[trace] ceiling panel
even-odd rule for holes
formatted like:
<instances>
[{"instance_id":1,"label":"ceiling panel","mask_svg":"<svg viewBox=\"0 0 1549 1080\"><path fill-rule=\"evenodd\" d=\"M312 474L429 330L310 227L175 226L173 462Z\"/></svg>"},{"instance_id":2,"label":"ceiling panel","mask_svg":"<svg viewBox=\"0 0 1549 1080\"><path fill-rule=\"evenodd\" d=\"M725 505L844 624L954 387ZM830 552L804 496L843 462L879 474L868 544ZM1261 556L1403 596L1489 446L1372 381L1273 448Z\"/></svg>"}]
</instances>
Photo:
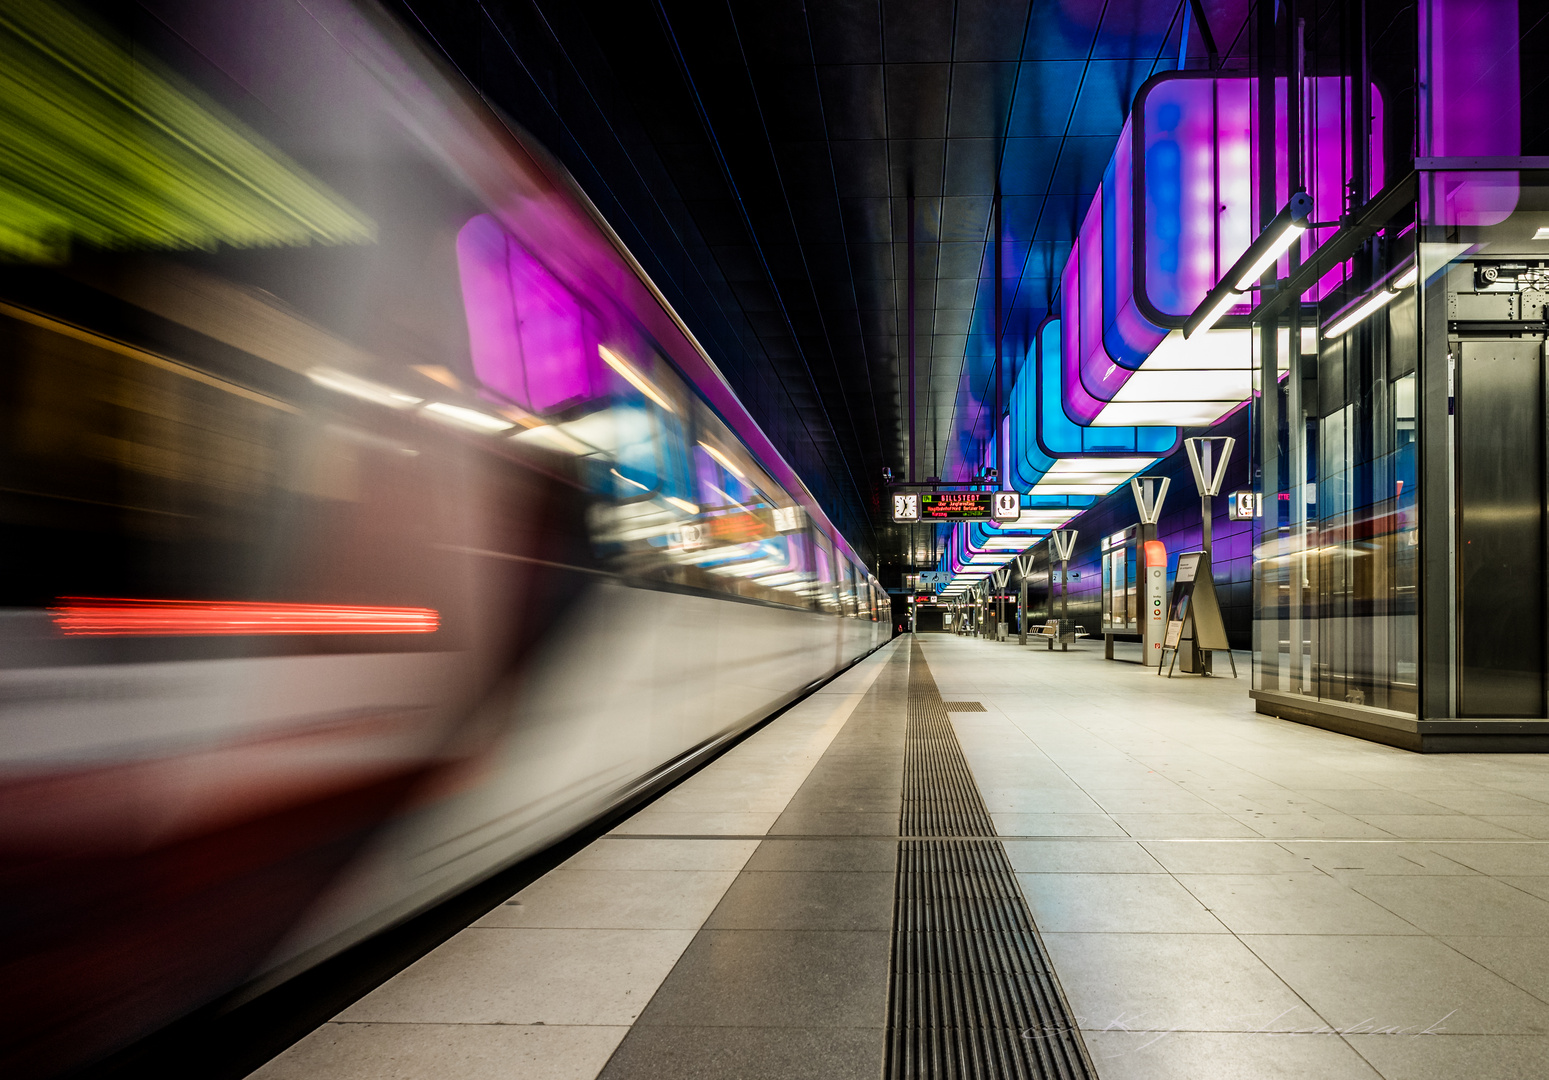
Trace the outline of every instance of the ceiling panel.
<instances>
[{"instance_id":1,"label":"ceiling panel","mask_svg":"<svg viewBox=\"0 0 1549 1080\"><path fill-rule=\"evenodd\" d=\"M454 56L520 122L541 133L648 266L763 424L856 545L870 551L894 532L873 518L882 466L905 472L908 194L915 195L915 294L920 408L916 471L944 475L961 465L989 423L984 388L994 380L992 200L1000 190L1007 355L1021 351L1057 296L1059 272L1137 86L1176 59L1181 0L734 0L719 6L676 0L620 6L597 0L410 0L429 30L456 17L488 25L487 37L447 31L446 40L483 41L478 57ZM1245 17L1247 0L1204 0L1224 51ZM551 39L515 29L545 26ZM530 70L533 82L510 90Z\"/></svg>"}]
</instances>

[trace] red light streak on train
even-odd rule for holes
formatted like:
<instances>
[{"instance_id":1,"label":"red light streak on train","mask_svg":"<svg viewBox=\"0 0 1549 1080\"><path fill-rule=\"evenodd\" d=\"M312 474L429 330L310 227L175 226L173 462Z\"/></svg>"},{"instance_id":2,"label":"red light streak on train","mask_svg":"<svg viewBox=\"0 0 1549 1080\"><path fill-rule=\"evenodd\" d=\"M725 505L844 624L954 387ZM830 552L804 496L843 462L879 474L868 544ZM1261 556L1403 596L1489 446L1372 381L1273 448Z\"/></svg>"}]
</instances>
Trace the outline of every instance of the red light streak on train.
<instances>
[{"instance_id":1,"label":"red light streak on train","mask_svg":"<svg viewBox=\"0 0 1549 1080\"><path fill-rule=\"evenodd\" d=\"M64 597L50 611L56 625L66 636L164 636L429 633L438 630L440 616L434 609L221 601L192 601Z\"/></svg>"}]
</instances>

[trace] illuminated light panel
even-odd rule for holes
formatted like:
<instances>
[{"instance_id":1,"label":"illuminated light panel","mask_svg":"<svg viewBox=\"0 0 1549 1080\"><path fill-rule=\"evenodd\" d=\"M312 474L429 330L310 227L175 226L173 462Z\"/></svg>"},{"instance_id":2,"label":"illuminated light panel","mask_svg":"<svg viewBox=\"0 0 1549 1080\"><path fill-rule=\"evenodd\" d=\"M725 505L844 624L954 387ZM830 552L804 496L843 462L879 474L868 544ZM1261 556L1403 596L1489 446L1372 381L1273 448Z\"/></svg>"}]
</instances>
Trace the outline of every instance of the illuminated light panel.
<instances>
[{"instance_id":1,"label":"illuminated light panel","mask_svg":"<svg viewBox=\"0 0 1549 1080\"><path fill-rule=\"evenodd\" d=\"M1091 422L1093 427L1124 427L1157 425L1202 426L1213 424L1251 396L1254 368L1251 330L1245 329L1215 329L1186 340L1179 331L1170 331L1139 370L1131 373ZM1305 328L1301 337L1304 351L1315 345L1316 337ZM1282 345L1289 342L1288 331L1282 331Z\"/></svg>"},{"instance_id":2,"label":"illuminated light panel","mask_svg":"<svg viewBox=\"0 0 1549 1080\"><path fill-rule=\"evenodd\" d=\"M1077 458L1065 458L1054 461L1047 475L1052 476L1103 474L1111 474L1122 473L1128 476L1153 465L1157 459L1153 456L1100 458L1099 457Z\"/></svg>"},{"instance_id":3,"label":"illuminated light panel","mask_svg":"<svg viewBox=\"0 0 1549 1080\"><path fill-rule=\"evenodd\" d=\"M1165 424L1186 427L1211 426L1240 405L1245 398L1230 401L1114 402L1105 407L1095 426L1136 426Z\"/></svg>"},{"instance_id":4,"label":"illuminated light panel","mask_svg":"<svg viewBox=\"0 0 1549 1080\"><path fill-rule=\"evenodd\" d=\"M423 399L398 391L384 385L331 369L319 368L308 372L307 377L317 385L364 400L396 409L410 408L421 403Z\"/></svg>"},{"instance_id":5,"label":"illuminated light panel","mask_svg":"<svg viewBox=\"0 0 1549 1080\"><path fill-rule=\"evenodd\" d=\"M537 444L554 450L579 456L585 456L595 452L594 448L552 425L538 425L514 434L511 440Z\"/></svg>"},{"instance_id":6,"label":"illuminated light panel","mask_svg":"<svg viewBox=\"0 0 1549 1080\"><path fill-rule=\"evenodd\" d=\"M700 511L699 506L683 499L671 496L664 496L665 501L691 515L697 515Z\"/></svg>"},{"instance_id":7,"label":"illuminated light panel","mask_svg":"<svg viewBox=\"0 0 1549 1080\"><path fill-rule=\"evenodd\" d=\"M676 411L671 404L653 385L637 372L631 364L608 347L599 345L598 351L601 358L616 372L645 396L669 414Z\"/></svg>"},{"instance_id":8,"label":"illuminated light panel","mask_svg":"<svg viewBox=\"0 0 1549 1080\"><path fill-rule=\"evenodd\" d=\"M434 609L214 601L182 601L65 597L49 611L56 625L66 636L174 636L431 633L439 628L439 614Z\"/></svg>"},{"instance_id":9,"label":"illuminated light panel","mask_svg":"<svg viewBox=\"0 0 1549 1080\"><path fill-rule=\"evenodd\" d=\"M473 430L488 432L503 432L515 426L512 422L480 411L440 402L431 402L423 406L424 411L449 422ZM543 429L535 428L529 430L536 431Z\"/></svg>"},{"instance_id":10,"label":"illuminated light panel","mask_svg":"<svg viewBox=\"0 0 1549 1080\"><path fill-rule=\"evenodd\" d=\"M1410 267L1393 280L1390 287L1395 290L1402 290L1413 286L1418 278L1418 263L1413 263ZM1540 232L1545 231L1540 228Z\"/></svg>"}]
</instances>

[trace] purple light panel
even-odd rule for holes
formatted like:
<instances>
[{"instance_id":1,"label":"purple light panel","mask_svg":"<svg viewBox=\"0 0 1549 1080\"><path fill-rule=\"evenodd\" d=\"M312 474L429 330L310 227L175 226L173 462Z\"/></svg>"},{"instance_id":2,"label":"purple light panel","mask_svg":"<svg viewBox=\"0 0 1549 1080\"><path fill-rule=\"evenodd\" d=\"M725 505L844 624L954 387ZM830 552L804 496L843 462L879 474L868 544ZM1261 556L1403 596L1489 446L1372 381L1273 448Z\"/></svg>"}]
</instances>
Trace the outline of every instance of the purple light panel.
<instances>
[{"instance_id":1,"label":"purple light panel","mask_svg":"<svg viewBox=\"0 0 1549 1080\"><path fill-rule=\"evenodd\" d=\"M1419 41L1422 70L1419 83L1421 156L1454 157L1513 157L1521 155L1520 29L1517 0L1422 0ZM1518 174L1514 172L1434 174L1422 186L1425 218L1434 225L1484 227L1504 222L1515 210L1520 195Z\"/></svg>"},{"instance_id":2,"label":"purple light panel","mask_svg":"<svg viewBox=\"0 0 1549 1080\"><path fill-rule=\"evenodd\" d=\"M601 395L600 361L594 359L588 342L582 310L576 298L489 215L477 215L457 234L457 253L473 368L483 386L536 414L548 413Z\"/></svg>"}]
</instances>

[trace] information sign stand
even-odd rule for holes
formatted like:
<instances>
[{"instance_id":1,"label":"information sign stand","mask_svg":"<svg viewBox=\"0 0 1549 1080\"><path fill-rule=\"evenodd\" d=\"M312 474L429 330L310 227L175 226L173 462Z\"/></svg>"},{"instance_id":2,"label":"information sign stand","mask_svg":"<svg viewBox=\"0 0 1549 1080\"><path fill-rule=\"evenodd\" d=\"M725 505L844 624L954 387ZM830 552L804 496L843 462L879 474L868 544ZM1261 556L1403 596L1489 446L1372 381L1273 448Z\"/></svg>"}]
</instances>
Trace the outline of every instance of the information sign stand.
<instances>
[{"instance_id":1,"label":"information sign stand","mask_svg":"<svg viewBox=\"0 0 1549 1080\"><path fill-rule=\"evenodd\" d=\"M1237 674L1215 590L1208 552L1193 552L1180 555L1169 608L1166 633L1157 673L1161 676L1161 658L1171 651L1172 659L1168 666L1168 677L1171 679L1181 648L1196 648L1204 652L1227 651L1234 678Z\"/></svg>"}]
</instances>

